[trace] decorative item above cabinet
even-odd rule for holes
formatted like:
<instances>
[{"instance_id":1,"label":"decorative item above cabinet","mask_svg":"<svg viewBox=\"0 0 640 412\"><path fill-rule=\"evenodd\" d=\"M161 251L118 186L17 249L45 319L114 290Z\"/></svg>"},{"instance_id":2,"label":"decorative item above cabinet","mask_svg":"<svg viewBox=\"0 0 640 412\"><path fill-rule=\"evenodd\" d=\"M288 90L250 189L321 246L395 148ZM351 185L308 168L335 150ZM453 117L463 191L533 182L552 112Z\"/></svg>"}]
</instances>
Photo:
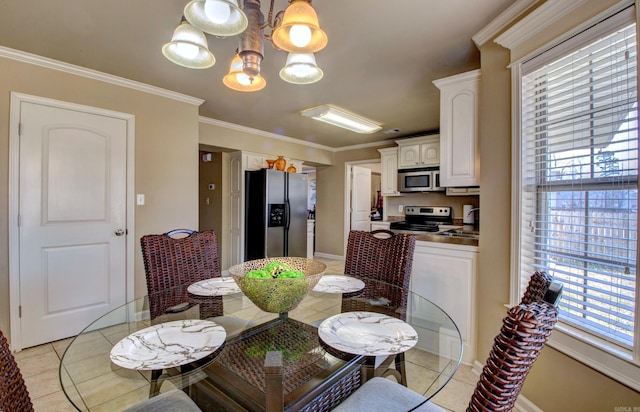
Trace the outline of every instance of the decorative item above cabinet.
<instances>
[{"instance_id":1,"label":"decorative item above cabinet","mask_svg":"<svg viewBox=\"0 0 640 412\"><path fill-rule=\"evenodd\" d=\"M480 77L480 69L437 80L433 82L440 90L441 94L440 103L440 141L441 155L440 159L441 185L445 187L457 187L478 186L480 167L478 145L478 100Z\"/></svg>"},{"instance_id":2,"label":"decorative item above cabinet","mask_svg":"<svg viewBox=\"0 0 640 412\"><path fill-rule=\"evenodd\" d=\"M398 144L398 169L405 169L435 166L440 166L440 135L432 135L398 140L394 141Z\"/></svg>"},{"instance_id":3,"label":"decorative item above cabinet","mask_svg":"<svg viewBox=\"0 0 640 412\"><path fill-rule=\"evenodd\" d=\"M302 169L303 161L286 158L283 156L278 155L274 156L247 152L242 152L244 159L244 170L257 170L265 168L274 169L294 173Z\"/></svg>"}]
</instances>

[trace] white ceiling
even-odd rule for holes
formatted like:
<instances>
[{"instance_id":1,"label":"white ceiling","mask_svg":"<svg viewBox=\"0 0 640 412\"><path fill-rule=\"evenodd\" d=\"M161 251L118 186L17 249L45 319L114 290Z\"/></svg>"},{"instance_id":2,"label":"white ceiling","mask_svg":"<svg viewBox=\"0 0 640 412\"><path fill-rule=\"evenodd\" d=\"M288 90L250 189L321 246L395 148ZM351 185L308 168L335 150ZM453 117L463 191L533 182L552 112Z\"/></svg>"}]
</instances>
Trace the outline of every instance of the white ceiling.
<instances>
[{"instance_id":1,"label":"white ceiling","mask_svg":"<svg viewBox=\"0 0 640 412\"><path fill-rule=\"evenodd\" d=\"M266 89L252 93L241 93L225 88L222 81L238 43L238 37L222 39L208 36L209 46L218 62L210 69L192 70L178 66L165 59L161 52L162 45L170 40L187 0L5 0L0 2L0 45L89 68L204 99L199 113L203 116L336 148L437 131L439 127L439 93L432 80L479 68L479 52L470 38L512 4L515 0L316 0L312 3L317 12L321 26L329 38L328 46L315 55L325 77L313 85L292 85L281 80L277 74L286 61L286 53L275 49L265 40L262 73L267 81ZM334 104L382 123L383 131L369 135L353 133L299 116L299 110L326 103ZM284 9L288 1L275 0L276 11ZM262 12L267 16L270 1L262 0ZM384 130L401 129L397 134L384 134Z\"/></svg>"}]
</instances>

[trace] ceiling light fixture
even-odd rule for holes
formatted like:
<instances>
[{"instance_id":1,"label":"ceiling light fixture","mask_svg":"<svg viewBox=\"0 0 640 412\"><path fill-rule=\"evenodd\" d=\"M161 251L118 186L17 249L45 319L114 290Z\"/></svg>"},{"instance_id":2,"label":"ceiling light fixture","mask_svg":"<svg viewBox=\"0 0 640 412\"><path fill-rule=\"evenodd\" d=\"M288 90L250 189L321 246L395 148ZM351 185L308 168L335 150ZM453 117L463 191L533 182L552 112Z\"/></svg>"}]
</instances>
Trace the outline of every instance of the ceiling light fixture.
<instances>
[{"instance_id":1,"label":"ceiling light fixture","mask_svg":"<svg viewBox=\"0 0 640 412\"><path fill-rule=\"evenodd\" d=\"M215 62L215 58L208 48L205 33L223 37L241 34L237 53L231 63L231 69L223 80L224 84L235 90L244 91L256 91L265 87L266 81L261 75L261 63L264 57L263 39L270 40L275 48L289 52L286 65L280 72L280 77L287 82L297 84L309 84L319 81L323 76L323 72L317 66L314 53L323 49L327 43L327 36L319 25L317 15L311 4L311 0L290 0L287 9L274 14L274 0L271 0L267 21L260 9L260 0L244 0L242 9L238 4L238 0L192 0L185 6L183 19L174 33L172 40L163 47L163 54L172 62L190 68L210 68ZM265 28L271 29L271 34L264 34Z\"/></svg>"},{"instance_id":2,"label":"ceiling light fixture","mask_svg":"<svg viewBox=\"0 0 640 412\"><path fill-rule=\"evenodd\" d=\"M307 117L355 132L364 134L368 134L376 132L382 129L381 125L371 120L332 105L327 104L304 110L300 113L303 116Z\"/></svg>"},{"instance_id":3,"label":"ceiling light fixture","mask_svg":"<svg viewBox=\"0 0 640 412\"><path fill-rule=\"evenodd\" d=\"M206 37L204 33L191 25L183 18L180 24L175 30L171 41L163 46L162 51L165 57L174 63L182 66L194 69L202 69L210 67L215 64L215 58L208 48Z\"/></svg>"},{"instance_id":4,"label":"ceiling light fixture","mask_svg":"<svg viewBox=\"0 0 640 412\"><path fill-rule=\"evenodd\" d=\"M266 86L266 82L260 74L251 78L242 70L243 66L242 60L238 54L236 54L231 63L229 72L223 79L223 83L228 87L234 90L248 92L261 90Z\"/></svg>"},{"instance_id":5,"label":"ceiling light fixture","mask_svg":"<svg viewBox=\"0 0 640 412\"><path fill-rule=\"evenodd\" d=\"M280 77L287 82L295 84L307 84L314 83L322 79L323 73L321 69L317 66L315 56L313 53L303 54L293 53L289 53L285 67L280 72Z\"/></svg>"}]
</instances>

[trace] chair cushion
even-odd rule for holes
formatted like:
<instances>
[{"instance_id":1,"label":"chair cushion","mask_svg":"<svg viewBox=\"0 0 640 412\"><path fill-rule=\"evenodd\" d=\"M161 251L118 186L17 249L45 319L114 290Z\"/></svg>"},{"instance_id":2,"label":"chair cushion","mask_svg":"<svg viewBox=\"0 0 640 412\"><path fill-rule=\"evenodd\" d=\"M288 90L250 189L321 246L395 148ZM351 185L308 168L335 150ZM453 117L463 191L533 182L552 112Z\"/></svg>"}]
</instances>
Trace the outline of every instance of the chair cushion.
<instances>
[{"instance_id":1,"label":"chair cushion","mask_svg":"<svg viewBox=\"0 0 640 412\"><path fill-rule=\"evenodd\" d=\"M386 411L390 412L395 411L406 411L411 410L425 400L423 396L391 380L384 378L376 377L369 380L345 400L336 407L333 411L351 412L359 412ZM425 404L414 410L426 412L444 412L445 410L430 402L426 402ZM373 410L371 406L375 406Z\"/></svg>"},{"instance_id":2,"label":"chair cushion","mask_svg":"<svg viewBox=\"0 0 640 412\"><path fill-rule=\"evenodd\" d=\"M125 412L201 412L201 410L191 399L187 394L180 390L175 389L170 391L169 391L148 399L141 403L125 410Z\"/></svg>"}]
</instances>

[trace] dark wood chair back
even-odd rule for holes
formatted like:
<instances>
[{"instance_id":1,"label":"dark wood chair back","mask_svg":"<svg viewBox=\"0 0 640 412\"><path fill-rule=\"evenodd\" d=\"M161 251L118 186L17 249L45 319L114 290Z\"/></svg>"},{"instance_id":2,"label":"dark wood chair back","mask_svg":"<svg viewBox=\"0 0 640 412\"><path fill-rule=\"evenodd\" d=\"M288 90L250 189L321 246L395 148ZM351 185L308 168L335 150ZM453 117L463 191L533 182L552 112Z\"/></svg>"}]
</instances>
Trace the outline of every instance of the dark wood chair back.
<instances>
[{"instance_id":1,"label":"dark wood chair back","mask_svg":"<svg viewBox=\"0 0 640 412\"><path fill-rule=\"evenodd\" d=\"M18 366L13 355L10 351L7 340L0 329L0 411L6 411L25 412L34 410L28 391Z\"/></svg>"},{"instance_id":2,"label":"dark wood chair back","mask_svg":"<svg viewBox=\"0 0 640 412\"><path fill-rule=\"evenodd\" d=\"M179 229L167 233L161 234L146 235L141 238L141 245L143 258L152 319L164 313L169 308L187 301L187 287L191 284L205 279L221 276L221 267L216 232L211 230L199 232L183 229ZM203 299L203 304L212 299Z\"/></svg>"},{"instance_id":3,"label":"dark wood chair back","mask_svg":"<svg viewBox=\"0 0 640 412\"><path fill-rule=\"evenodd\" d=\"M531 277L529 281L528 285L521 299L520 304L529 304L533 302L538 302L542 301L551 284L552 280L551 276L545 272L534 272Z\"/></svg>"},{"instance_id":4,"label":"dark wood chair back","mask_svg":"<svg viewBox=\"0 0 640 412\"><path fill-rule=\"evenodd\" d=\"M521 304L511 308L503 321L503 325L499 333L496 337L488 358L483 369L467 409L467 411L512 411L527 376L534 362L539 355L554 327L557 320L557 310L553 304L542 301L535 301L527 304Z\"/></svg>"},{"instance_id":5,"label":"dark wood chair back","mask_svg":"<svg viewBox=\"0 0 640 412\"><path fill-rule=\"evenodd\" d=\"M393 285L408 289L413 259L413 254L415 247L415 237L407 234L399 234L384 230L377 230L372 232L360 231L350 231L348 239L345 260L345 274L360 278L387 282ZM389 237L383 237L379 235L386 235Z\"/></svg>"},{"instance_id":6,"label":"dark wood chair back","mask_svg":"<svg viewBox=\"0 0 640 412\"><path fill-rule=\"evenodd\" d=\"M364 290L354 293L355 297L350 294L343 295L342 312L357 311L370 311L383 313L406 321L409 285L415 246L415 236L404 234L399 234L386 230L376 230L371 232L361 231L350 231L347 246L344 274L361 279L365 284ZM385 376L392 375L406 387L407 381L404 360L404 352L395 356L387 357L373 371L374 376ZM395 368L389 368L390 363L395 361Z\"/></svg>"}]
</instances>

